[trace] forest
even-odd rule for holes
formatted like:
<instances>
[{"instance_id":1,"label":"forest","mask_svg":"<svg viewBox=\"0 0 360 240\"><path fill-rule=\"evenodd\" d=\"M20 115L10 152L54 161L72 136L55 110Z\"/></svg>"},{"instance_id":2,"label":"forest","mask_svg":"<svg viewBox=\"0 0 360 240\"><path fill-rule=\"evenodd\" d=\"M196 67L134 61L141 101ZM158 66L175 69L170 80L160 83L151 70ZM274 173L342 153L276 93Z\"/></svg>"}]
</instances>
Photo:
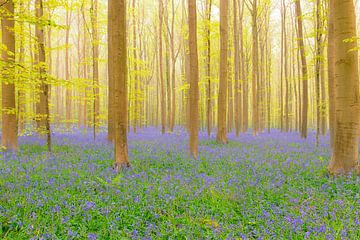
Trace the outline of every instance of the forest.
<instances>
[{"instance_id":1,"label":"forest","mask_svg":"<svg viewBox=\"0 0 360 240\"><path fill-rule=\"evenodd\" d=\"M355 0L60 0L0 0L1 36L0 50L1 112L0 183L0 239L224 239L360 239L360 169L359 146L360 129L359 46L360 3Z\"/></svg>"}]
</instances>

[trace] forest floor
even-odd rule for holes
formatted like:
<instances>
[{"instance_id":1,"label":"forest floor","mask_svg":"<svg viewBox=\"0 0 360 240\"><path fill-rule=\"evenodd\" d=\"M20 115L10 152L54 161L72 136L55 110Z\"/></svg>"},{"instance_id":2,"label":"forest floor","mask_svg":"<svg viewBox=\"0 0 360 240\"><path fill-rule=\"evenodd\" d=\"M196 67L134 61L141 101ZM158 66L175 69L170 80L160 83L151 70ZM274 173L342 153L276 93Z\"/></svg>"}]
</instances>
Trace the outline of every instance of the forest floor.
<instances>
[{"instance_id":1,"label":"forest floor","mask_svg":"<svg viewBox=\"0 0 360 240\"><path fill-rule=\"evenodd\" d=\"M136 134L129 134L129 149L132 169L116 175L111 168L113 161L113 148L106 140L106 134L100 134L97 140L93 141L90 133L54 134L53 154L46 153L43 142L35 136L20 137L21 151L16 155L2 153L0 161L0 239L259 239L360 239L360 179L353 177L333 179L326 174L326 166L330 156L327 138L323 138L319 147L315 147L313 133L306 142L295 133L267 133L254 137L249 134L242 135L238 138L229 134L230 143L226 145L219 145L201 133L200 160L194 160L187 155L187 134L179 129L176 133L162 135L156 129L148 129Z\"/></svg>"}]
</instances>

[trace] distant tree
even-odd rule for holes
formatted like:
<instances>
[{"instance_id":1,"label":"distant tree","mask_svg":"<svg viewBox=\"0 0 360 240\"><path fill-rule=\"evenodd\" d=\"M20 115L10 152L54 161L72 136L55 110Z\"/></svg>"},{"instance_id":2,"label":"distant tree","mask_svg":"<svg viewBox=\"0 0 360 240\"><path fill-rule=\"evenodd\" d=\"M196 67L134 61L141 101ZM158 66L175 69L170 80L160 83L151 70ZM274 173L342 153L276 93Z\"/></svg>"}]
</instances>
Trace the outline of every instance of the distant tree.
<instances>
[{"instance_id":1,"label":"distant tree","mask_svg":"<svg viewBox=\"0 0 360 240\"><path fill-rule=\"evenodd\" d=\"M2 7L4 11L2 14L1 24L2 30L2 42L4 45L5 49L2 49L2 59L3 63L2 76L2 145L8 149L6 150L15 151L18 149L18 138L17 133L18 133L16 112L15 87L15 43L14 20L14 2L11 0L3 2Z\"/></svg>"},{"instance_id":2,"label":"distant tree","mask_svg":"<svg viewBox=\"0 0 360 240\"><path fill-rule=\"evenodd\" d=\"M109 80L114 83L113 107L115 135L115 163L114 167L116 170L120 170L124 168L130 167L128 156L127 131L128 118L127 111L128 106L127 89L127 53L126 24L126 0L109 0L108 11L108 24L109 28L108 39L108 60L112 69L109 72Z\"/></svg>"},{"instance_id":3,"label":"distant tree","mask_svg":"<svg viewBox=\"0 0 360 240\"><path fill-rule=\"evenodd\" d=\"M239 135L241 128L241 117L240 113L242 104L240 92L241 91L240 76L240 50L239 33L238 22L239 20L237 16L238 14L238 0L233 0L233 25L234 35L233 33L234 41L234 75L235 87L234 98L235 102L234 106L235 110L235 128L236 136L240 136Z\"/></svg>"},{"instance_id":4,"label":"distant tree","mask_svg":"<svg viewBox=\"0 0 360 240\"><path fill-rule=\"evenodd\" d=\"M359 157L359 147L360 107L359 84L358 56L356 36L357 36L356 27L355 7L353 1L330 0L330 14L333 27L333 36L330 40L335 41L330 45L333 46L334 65L335 104L335 109L336 119L334 123L334 135L335 139L331 160L328 169L330 173L335 175L342 174L347 174L356 171L360 175Z\"/></svg>"},{"instance_id":5,"label":"distant tree","mask_svg":"<svg viewBox=\"0 0 360 240\"><path fill-rule=\"evenodd\" d=\"M70 37L71 21L72 17L71 4L69 5L67 2L66 13L66 21L65 42L65 78L68 82L66 89L66 126L69 131L71 125L72 109L72 89L71 82L70 78L71 78L70 73L71 69L70 64L70 55L69 51Z\"/></svg>"},{"instance_id":6,"label":"distant tree","mask_svg":"<svg viewBox=\"0 0 360 240\"><path fill-rule=\"evenodd\" d=\"M93 59L92 57L93 75L93 93L94 97L93 106L93 137L95 140L96 136L97 131L98 133L99 123L100 108L99 83L99 50L98 27L97 19L98 11L98 1L96 0L91 0L91 6L90 13L91 17L92 35L92 51Z\"/></svg>"},{"instance_id":7,"label":"distant tree","mask_svg":"<svg viewBox=\"0 0 360 240\"><path fill-rule=\"evenodd\" d=\"M162 134L164 134L166 129L166 103L165 98L166 100L165 87L165 82L163 74L163 39L162 35L163 29L163 10L164 12L163 0L159 0L159 36L158 34L159 40L159 65L160 85L160 92L161 100L160 98L161 112L161 130Z\"/></svg>"},{"instance_id":8,"label":"distant tree","mask_svg":"<svg viewBox=\"0 0 360 240\"><path fill-rule=\"evenodd\" d=\"M249 3L248 8L251 14L251 19L252 19L251 23L252 39L252 62L253 66L252 71L252 108L253 128L253 134L254 136L258 134L259 128L259 112L258 105L259 97L258 84L259 80L258 51L258 0L253 0Z\"/></svg>"},{"instance_id":9,"label":"distant tree","mask_svg":"<svg viewBox=\"0 0 360 240\"><path fill-rule=\"evenodd\" d=\"M303 18L301 9L300 0L296 0L295 3L295 10L297 21L297 26L298 34L297 32L298 41L298 45L300 50L301 56L302 81L303 85L302 100L302 106L301 137L303 138L307 138L307 128L308 122L307 124L308 116L308 73L306 57L305 50L304 38L303 29L303 23L302 18Z\"/></svg>"},{"instance_id":10,"label":"distant tree","mask_svg":"<svg viewBox=\"0 0 360 240\"><path fill-rule=\"evenodd\" d=\"M226 125L227 99L228 65L227 61L228 51L228 0L220 0L220 78L218 100L218 122L217 137L217 141L223 143L227 143L227 129Z\"/></svg>"},{"instance_id":11,"label":"distant tree","mask_svg":"<svg viewBox=\"0 0 360 240\"><path fill-rule=\"evenodd\" d=\"M211 22L212 0L206 0L205 9L205 15L206 19L205 26L205 32L206 38L205 36L206 46L206 61L205 72L207 81L206 98L206 121L207 131L208 137L210 137L212 126L212 111L211 90L212 92L211 83L211 39L210 34Z\"/></svg>"}]
</instances>

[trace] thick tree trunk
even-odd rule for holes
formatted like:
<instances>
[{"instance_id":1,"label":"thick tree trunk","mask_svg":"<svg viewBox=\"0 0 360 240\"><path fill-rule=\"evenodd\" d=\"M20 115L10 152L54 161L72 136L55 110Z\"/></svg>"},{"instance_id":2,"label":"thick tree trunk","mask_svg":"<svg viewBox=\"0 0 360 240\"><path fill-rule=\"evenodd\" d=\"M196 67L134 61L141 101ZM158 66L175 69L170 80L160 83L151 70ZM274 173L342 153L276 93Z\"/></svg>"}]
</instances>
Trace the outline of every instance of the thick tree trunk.
<instances>
[{"instance_id":1,"label":"thick tree trunk","mask_svg":"<svg viewBox=\"0 0 360 240\"><path fill-rule=\"evenodd\" d=\"M15 66L15 61L14 57L15 51L14 19L14 2L11 0L7 0L2 6L5 11L2 15L1 23L2 31L2 42L6 48L2 52L2 59L4 64L2 74L3 81L2 82L2 146L6 147L7 150L14 151L18 150L18 139L17 135L18 131L17 126L16 112L15 91L15 86L14 82L15 78L14 70Z\"/></svg>"},{"instance_id":2,"label":"thick tree trunk","mask_svg":"<svg viewBox=\"0 0 360 240\"><path fill-rule=\"evenodd\" d=\"M227 108L226 104L227 96L227 85L228 65L227 61L228 49L228 0L221 0L220 3L220 78L218 100L218 122L217 137L217 141L223 143L227 143L227 137L226 116L227 116L226 112Z\"/></svg>"},{"instance_id":3,"label":"thick tree trunk","mask_svg":"<svg viewBox=\"0 0 360 240\"><path fill-rule=\"evenodd\" d=\"M189 30L189 39L190 61L190 121L190 150L191 154L194 158L198 158L198 142L199 120L199 106L198 108L199 100L199 89L198 84L199 78L198 63L197 40L197 17L196 10L197 12L196 4L196 0L188 0L188 8Z\"/></svg>"},{"instance_id":4,"label":"thick tree trunk","mask_svg":"<svg viewBox=\"0 0 360 240\"><path fill-rule=\"evenodd\" d=\"M108 11L108 23L109 27L108 40L109 43L108 48L108 61L113 69L109 71L109 80L114 83L114 109L113 107L115 134L115 170L119 170L130 166L128 159L127 128L127 120L128 116L127 111L128 104L127 91L127 65L126 20L126 0L109 0Z\"/></svg>"},{"instance_id":5,"label":"thick tree trunk","mask_svg":"<svg viewBox=\"0 0 360 240\"><path fill-rule=\"evenodd\" d=\"M335 54L334 47L335 49L334 32L334 21L336 21L334 17L334 13L333 9L334 9L333 3L334 5L334 0L330 0L329 3L329 9L331 9L331 11L329 11L328 24L328 47L327 51L328 61L328 84L329 106L329 120L330 140L330 144L332 149L333 149L335 141L335 122L336 118L335 107L336 106L335 101Z\"/></svg>"},{"instance_id":6,"label":"thick tree trunk","mask_svg":"<svg viewBox=\"0 0 360 240\"><path fill-rule=\"evenodd\" d=\"M333 1L330 5L330 16L332 16L333 30L334 38L332 39L334 48L333 50L335 66L334 70L335 96L335 111L336 115L335 126L335 139L332 156L328 169L330 173L335 175L342 174L347 174L356 171L360 174L360 170L358 154L360 115L359 77L358 66L358 51L353 51L357 46L357 41L344 41L353 38L357 36L356 27L355 9L353 0L331 0Z\"/></svg>"}]
</instances>

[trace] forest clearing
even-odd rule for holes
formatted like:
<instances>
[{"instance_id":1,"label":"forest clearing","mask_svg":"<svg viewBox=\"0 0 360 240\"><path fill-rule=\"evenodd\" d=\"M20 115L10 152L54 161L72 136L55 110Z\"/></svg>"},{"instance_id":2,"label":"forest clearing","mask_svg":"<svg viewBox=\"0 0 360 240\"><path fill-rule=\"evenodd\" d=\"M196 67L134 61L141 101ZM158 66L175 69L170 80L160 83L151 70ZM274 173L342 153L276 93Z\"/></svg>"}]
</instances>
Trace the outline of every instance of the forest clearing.
<instances>
[{"instance_id":1,"label":"forest clearing","mask_svg":"<svg viewBox=\"0 0 360 240\"><path fill-rule=\"evenodd\" d=\"M327 138L322 140L319 148L314 149L315 133L311 133L308 140L301 140L296 133L283 133L277 132L254 137L250 134L244 134L240 140L231 133L228 145L222 146L207 138L206 133L200 133L199 159L195 160L187 154L187 133L178 129L176 134L162 135L155 127L129 136L129 156L132 161L132 168L120 174L116 173L111 167L114 152L103 133L96 142L89 142L90 134L73 133L55 135L53 154L44 154L45 146L37 137L25 137L20 139L22 147L19 156L8 155L0 161L0 189L2 238L9 239L112 239L298 239L359 239L360 184L357 178L329 178L325 166L330 155Z\"/></svg>"}]
</instances>

